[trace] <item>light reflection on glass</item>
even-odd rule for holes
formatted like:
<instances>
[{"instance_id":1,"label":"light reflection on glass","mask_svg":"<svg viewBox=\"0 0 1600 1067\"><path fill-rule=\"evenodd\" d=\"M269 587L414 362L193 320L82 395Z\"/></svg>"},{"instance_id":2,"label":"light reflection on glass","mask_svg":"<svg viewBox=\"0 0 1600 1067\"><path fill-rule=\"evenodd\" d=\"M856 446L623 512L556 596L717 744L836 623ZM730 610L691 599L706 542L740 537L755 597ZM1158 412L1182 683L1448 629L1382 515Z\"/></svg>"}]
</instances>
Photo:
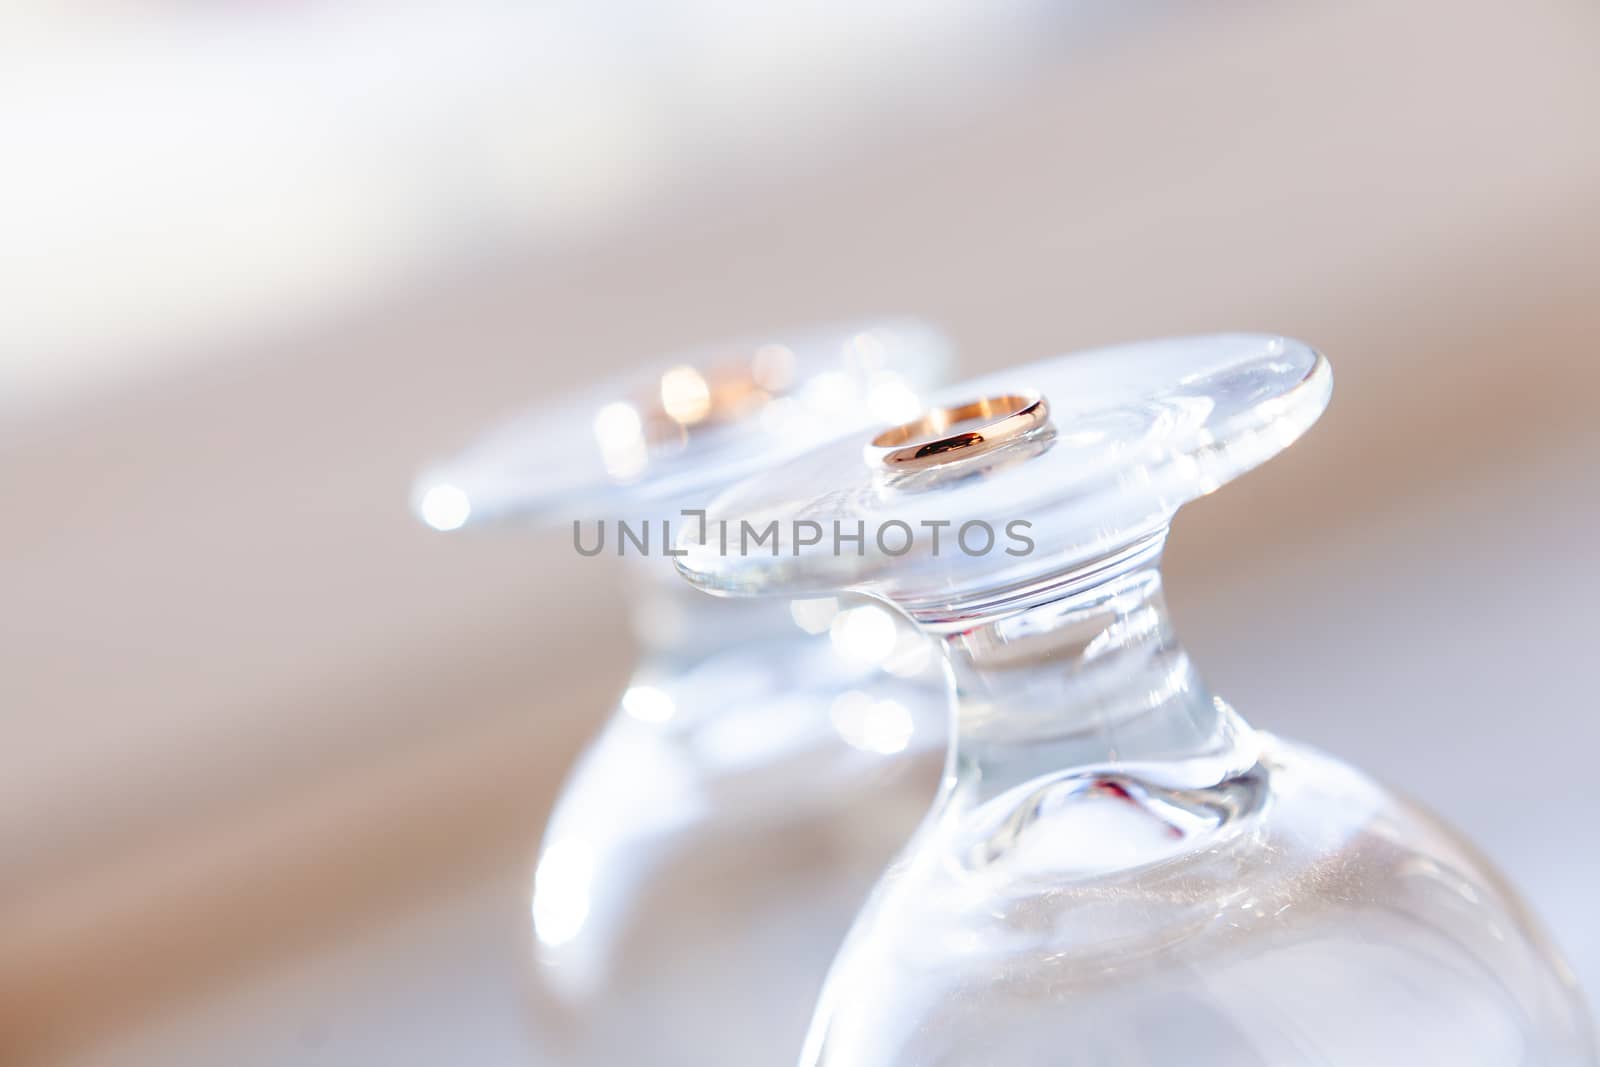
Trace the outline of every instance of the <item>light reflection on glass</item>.
<instances>
[{"instance_id":1,"label":"light reflection on glass","mask_svg":"<svg viewBox=\"0 0 1600 1067\"><path fill-rule=\"evenodd\" d=\"M905 750L914 732L914 723L910 711L903 705L892 699L875 700L861 690L850 690L838 696L830 705L830 720L842 739L855 748L884 755L891 755Z\"/></svg>"},{"instance_id":2,"label":"light reflection on glass","mask_svg":"<svg viewBox=\"0 0 1600 1067\"><path fill-rule=\"evenodd\" d=\"M790 612L796 624L804 631L811 634L820 634L828 630L839 612L839 605L836 598L824 597L825 598L798 599L791 602Z\"/></svg>"},{"instance_id":3,"label":"light reflection on glass","mask_svg":"<svg viewBox=\"0 0 1600 1067\"><path fill-rule=\"evenodd\" d=\"M881 665L888 674L903 678L915 678L928 670L933 661L933 646L929 640L909 627L901 627L894 648Z\"/></svg>"},{"instance_id":4,"label":"light reflection on glass","mask_svg":"<svg viewBox=\"0 0 1600 1067\"><path fill-rule=\"evenodd\" d=\"M859 363L865 369L872 371L882 368L886 360L888 350L884 339L873 332L867 331L856 334L847 344L847 350Z\"/></svg>"},{"instance_id":5,"label":"light reflection on glass","mask_svg":"<svg viewBox=\"0 0 1600 1067\"><path fill-rule=\"evenodd\" d=\"M632 405L622 402L613 402L602 407L595 416L593 429L606 470L613 478L622 479L631 478L644 470L648 460L642 420L638 412Z\"/></svg>"},{"instance_id":6,"label":"light reflection on glass","mask_svg":"<svg viewBox=\"0 0 1600 1067\"><path fill-rule=\"evenodd\" d=\"M764 703L739 706L710 718L696 731L693 741L697 754L707 767L718 767L734 773L781 766L783 758L803 750L815 735L822 708L811 694L785 696L776 694ZM759 803L753 796L748 803Z\"/></svg>"},{"instance_id":7,"label":"light reflection on glass","mask_svg":"<svg viewBox=\"0 0 1600 1067\"><path fill-rule=\"evenodd\" d=\"M589 915L595 864L593 850L582 840L568 839L554 843L545 849L536 869L532 909L536 934L544 945L555 947L570 941L578 935Z\"/></svg>"},{"instance_id":8,"label":"light reflection on glass","mask_svg":"<svg viewBox=\"0 0 1600 1067\"><path fill-rule=\"evenodd\" d=\"M626 690L621 699L621 704L625 712L634 718L646 723L657 724L664 723L670 720L676 712L676 706L672 697L665 691L656 687L647 685L637 685Z\"/></svg>"},{"instance_id":9,"label":"light reflection on glass","mask_svg":"<svg viewBox=\"0 0 1600 1067\"><path fill-rule=\"evenodd\" d=\"M612 402L600 408L594 420L594 433L602 449L608 452L626 447L642 438L642 421L637 411L632 405L622 402Z\"/></svg>"},{"instance_id":10,"label":"light reflection on glass","mask_svg":"<svg viewBox=\"0 0 1600 1067\"><path fill-rule=\"evenodd\" d=\"M705 419L711 409L711 394L710 387L701 373L691 366L683 365L663 373L660 384L660 396L663 410L672 419L682 425L692 425Z\"/></svg>"},{"instance_id":11,"label":"light reflection on glass","mask_svg":"<svg viewBox=\"0 0 1600 1067\"><path fill-rule=\"evenodd\" d=\"M844 660L855 665L868 666L882 664L894 650L899 637L899 631L893 618L886 609L870 604L847 609L836 616L830 626L830 636L834 649Z\"/></svg>"},{"instance_id":12,"label":"light reflection on glass","mask_svg":"<svg viewBox=\"0 0 1600 1067\"><path fill-rule=\"evenodd\" d=\"M757 385L769 393L780 394L792 387L796 373L796 358L792 349L780 344L766 344L757 349L752 359L751 374Z\"/></svg>"},{"instance_id":13,"label":"light reflection on glass","mask_svg":"<svg viewBox=\"0 0 1600 1067\"><path fill-rule=\"evenodd\" d=\"M884 376L869 387L867 402L869 410L874 418L885 423L905 422L917 416L921 411L922 403L917 394L902 380L894 376Z\"/></svg>"},{"instance_id":14,"label":"light reflection on glass","mask_svg":"<svg viewBox=\"0 0 1600 1067\"><path fill-rule=\"evenodd\" d=\"M431 487L424 494L419 505L419 512L424 522L435 530L448 531L460 528L470 516L471 507L468 495L459 487L449 484L440 484Z\"/></svg>"},{"instance_id":15,"label":"light reflection on glass","mask_svg":"<svg viewBox=\"0 0 1600 1067\"><path fill-rule=\"evenodd\" d=\"M859 385L849 374L837 371L829 371L817 375L805 386L804 393L809 406L826 415L840 416L859 410Z\"/></svg>"},{"instance_id":16,"label":"light reflection on glass","mask_svg":"<svg viewBox=\"0 0 1600 1067\"><path fill-rule=\"evenodd\" d=\"M780 436L789 432L804 415L799 405L792 397L776 397L765 404L761 409L758 417L761 428L771 435Z\"/></svg>"}]
</instances>

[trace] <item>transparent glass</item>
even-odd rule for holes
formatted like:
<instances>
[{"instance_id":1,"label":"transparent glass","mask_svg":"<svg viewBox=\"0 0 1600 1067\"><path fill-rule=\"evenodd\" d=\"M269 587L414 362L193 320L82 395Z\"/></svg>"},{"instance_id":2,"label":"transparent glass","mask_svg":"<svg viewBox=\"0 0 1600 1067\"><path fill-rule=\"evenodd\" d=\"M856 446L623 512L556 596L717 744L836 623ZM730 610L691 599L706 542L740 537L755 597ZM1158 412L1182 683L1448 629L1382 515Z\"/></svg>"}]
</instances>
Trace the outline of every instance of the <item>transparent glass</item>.
<instances>
[{"instance_id":1,"label":"transparent glass","mask_svg":"<svg viewBox=\"0 0 1600 1067\"><path fill-rule=\"evenodd\" d=\"M654 621L664 611L680 612L679 642L655 647L638 669L614 714L566 781L544 836L532 902L542 987L568 1062L685 1064L791 1064L830 961L877 877L914 829L936 790L948 733L936 654L922 636L873 604L818 601L725 605L674 582L677 588L643 600L639 614ZM796 625L795 615L821 634L811 635Z\"/></svg>"},{"instance_id":2,"label":"transparent glass","mask_svg":"<svg viewBox=\"0 0 1600 1067\"><path fill-rule=\"evenodd\" d=\"M1239 334L1125 346L1019 368L952 393L953 403L991 395L1050 397L1050 423L990 447L950 441L954 431L987 431L983 424L937 429L932 462L907 474L881 468L860 437L796 463L791 477L742 486L713 505L714 520L911 521L1030 521L1032 553L905 552L815 553L735 556L695 543L678 566L692 581L722 593L836 588L875 594L901 607L942 644L951 682L955 727L944 779L931 813L875 890L829 974L800 1062L856 1067L971 1065L1578 1065L1596 1062L1587 1012L1572 976L1512 890L1480 855L1430 815L1333 758L1256 731L1204 684L1170 629L1158 565L1173 511L1282 449L1316 420L1332 386L1327 362L1308 347L1283 339ZM1378 697L1350 714L1385 714Z\"/></svg>"},{"instance_id":3,"label":"transparent glass","mask_svg":"<svg viewBox=\"0 0 1600 1067\"><path fill-rule=\"evenodd\" d=\"M847 430L917 410L924 392L948 367L948 344L926 324L899 320L861 323L719 344L657 361L657 366L576 397L557 398L499 428L420 478L413 499L423 521L443 529L525 519L565 527L581 522L583 544L593 544L597 523L610 527L603 557L619 555L617 523L652 524L646 557L630 544L626 557L633 627L643 654L616 708L565 781L543 836L530 900L535 949L535 1023L546 1060L566 1064L791 1064L830 961L878 874L915 827L937 787L948 730L938 654L920 634L881 606L826 598L764 603L719 603L683 585L661 553L661 531L688 523L679 509L701 507L715 490Z\"/></svg>"}]
</instances>

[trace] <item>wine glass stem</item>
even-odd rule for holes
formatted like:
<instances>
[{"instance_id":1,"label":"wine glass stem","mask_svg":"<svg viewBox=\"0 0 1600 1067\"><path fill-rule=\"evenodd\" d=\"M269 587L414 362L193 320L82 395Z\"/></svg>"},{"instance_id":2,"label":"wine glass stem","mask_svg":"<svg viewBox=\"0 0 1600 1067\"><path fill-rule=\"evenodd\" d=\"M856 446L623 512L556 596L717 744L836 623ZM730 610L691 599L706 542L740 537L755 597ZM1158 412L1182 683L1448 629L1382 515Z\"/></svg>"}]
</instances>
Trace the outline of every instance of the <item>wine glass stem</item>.
<instances>
[{"instance_id":1,"label":"wine glass stem","mask_svg":"<svg viewBox=\"0 0 1600 1067\"><path fill-rule=\"evenodd\" d=\"M1086 589L1067 576L1062 585L1073 590L1059 599L987 621L942 639L953 686L954 732L945 785L949 799L977 804L1042 775L1083 769L1150 777L1179 788L1207 788L1255 763L1255 741L1247 725L1207 689L1171 630L1156 554Z\"/></svg>"}]
</instances>

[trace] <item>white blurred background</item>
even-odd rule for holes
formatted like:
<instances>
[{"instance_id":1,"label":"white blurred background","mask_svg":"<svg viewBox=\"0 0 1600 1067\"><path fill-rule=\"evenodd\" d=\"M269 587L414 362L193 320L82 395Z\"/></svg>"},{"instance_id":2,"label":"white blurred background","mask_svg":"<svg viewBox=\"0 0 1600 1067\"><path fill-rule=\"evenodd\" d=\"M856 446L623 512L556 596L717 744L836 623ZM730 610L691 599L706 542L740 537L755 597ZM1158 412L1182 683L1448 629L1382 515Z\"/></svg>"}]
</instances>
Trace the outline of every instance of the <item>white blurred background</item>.
<instances>
[{"instance_id":1,"label":"white blurred background","mask_svg":"<svg viewBox=\"0 0 1600 1067\"><path fill-rule=\"evenodd\" d=\"M1280 461L1184 512L1171 539L1168 588L1188 643L1213 683L1258 725L1322 744L1424 800L1472 835L1526 891L1592 992L1600 988L1600 810L1588 782L1600 739L1592 683L1600 585L1596 336L1600 336L1600 14L1569 0L1169 4L810 3L766 12L731 3L182 4L9 7L0 17L0 648L0 1059L9 1064L523 1064L531 1044L522 998L529 856L560 774L613 701L634 653L611 568L572 565L562 534L431 535L406 510L412 472L497 416L665 349L754 330L884 312L926 315L953 332L966 370L987 370L1094 343L1213 329L1271 329L1310 340L1334 360L1337 396L1322 425Z\"/></svg>"}]
</instances>

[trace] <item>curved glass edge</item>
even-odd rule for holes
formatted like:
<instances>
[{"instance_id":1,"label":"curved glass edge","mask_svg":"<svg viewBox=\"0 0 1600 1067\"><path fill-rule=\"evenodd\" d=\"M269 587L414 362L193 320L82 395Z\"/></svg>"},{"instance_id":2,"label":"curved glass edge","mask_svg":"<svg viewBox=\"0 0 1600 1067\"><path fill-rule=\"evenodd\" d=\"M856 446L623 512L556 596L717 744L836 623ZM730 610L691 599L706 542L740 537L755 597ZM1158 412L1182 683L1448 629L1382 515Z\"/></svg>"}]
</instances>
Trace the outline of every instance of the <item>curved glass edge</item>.
<instances>
[{"instance_id":1,"label":"curved glass edge","mask_svg":"<svg viewBox=\"0 0 1600 1067\"><path fill-rule=\"evenodd\" d=\"M511 521L563 520L605 511L671 515L676 504L696 506L717 490L856 428L909 416L919 408L927 390L947 380L954 360L954 344L935 325L911 317L884 317L748 336L658 358L646 367L583 391L546 401L491 429L455 456L428 465L411 486L410 509L424 525L443 530ZM706 417L730 390L741 397L722 417ZM718 376L738 371L738 390L724 389Z\"/></svg>"},{"instance_id":2,"label":"curved glass edge","mask_svg":"<svg viewBox=\"0 0 1600 1067\"><path fill-rule=\"evenodd\" d=\"M776 546L752 554L690 529L681 530L675 567L693 584L709 592L731 596L812 595L848 591L884 599L902 607L953 602L976 595L1003 596L1106 555L1164 528L1181 505L1211 492L1287 448L1313 425L1332 397L1332 369L1325 356L1303 343L1265 335L1218 335L1147 343L1152 346L1236 344L1259 347L1264 355L1291 353L1296 374L1269 394L1223 418L1149 436L1126 448L1112 440L1097 448L1062 447L1063 428L1057 424L1054 438L1023 441L984 457L923 474L909 490L862 472L865 435L855 434L818 449L763 478L733 486L709 505L706 530L779 527ZM953 530L968 522L985 522L994 530L1025 522L1029 544L1026 554L943 552L923 539L911 552L885 552L869 531L862 551L842 551L826 536L816 545L803 542L816 531L798 522L878 524L938 522ZM1064 356L994 374L942 392L960 398L1047 381L1058 388L1071 383L1074 361L1136 351L1137 344ZM1114 405L1101 411L1068 410L1068 417L1081 423L1113 411ZM784 490L790 476L802 489Z\"/></svg>"}]
</instances>

